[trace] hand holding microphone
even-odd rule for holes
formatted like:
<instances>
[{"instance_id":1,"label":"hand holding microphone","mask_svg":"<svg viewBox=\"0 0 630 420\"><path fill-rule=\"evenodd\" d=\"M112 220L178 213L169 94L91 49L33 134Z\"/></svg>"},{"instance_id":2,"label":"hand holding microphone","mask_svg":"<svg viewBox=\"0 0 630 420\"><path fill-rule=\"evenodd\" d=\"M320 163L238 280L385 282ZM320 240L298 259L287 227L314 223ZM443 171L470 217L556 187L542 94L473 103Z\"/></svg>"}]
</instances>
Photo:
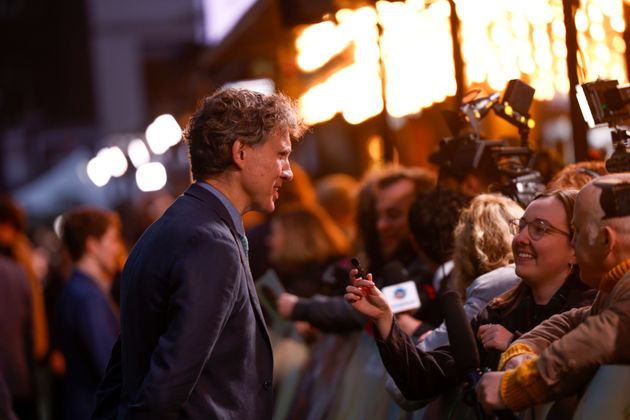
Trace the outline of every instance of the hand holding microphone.
<instances>
[{"instance_id":1,"label":"hand holding microphone","mask_svg":"<svg viewBox=\"0 0 630 420\"><path fill-rule=\"evenodd\" d=\"M346 292L344 299L351 304L354 309L371 319L383 337L387 337L391 329L391 325L393 317L392 311L383 293L377 288L372 280L372 273L365 274L355 257L352 261L356 268L350 271L351 284L346 287Z\"/></svg>"}]
</instances>

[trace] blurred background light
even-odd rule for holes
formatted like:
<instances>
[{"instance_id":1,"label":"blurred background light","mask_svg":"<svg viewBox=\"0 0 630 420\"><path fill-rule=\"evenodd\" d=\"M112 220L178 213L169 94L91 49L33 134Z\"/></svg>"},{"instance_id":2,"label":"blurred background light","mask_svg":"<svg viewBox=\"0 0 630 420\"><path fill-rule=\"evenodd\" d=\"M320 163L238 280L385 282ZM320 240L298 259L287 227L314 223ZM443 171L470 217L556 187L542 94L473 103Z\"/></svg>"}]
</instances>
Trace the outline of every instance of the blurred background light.
<instances>
[{"instance_id":1,"label":"blurred background light","mask_svg":"<svg viewBox=\"0 0 630 420\"><path fill-rule=\"evenodd\" d=\"M98 154L88 161L86 169L89 179L98 187L102 187L108 183L111 177L111 173L107 167L107 163L102 154Z\"/></svg>"},{"instance_id":2,"label":"blurred background light","mask_svg":"<svg viewBox=\"0 0 630 420\"><path fill-rule=\"evenodd\" d=\"M110 173L112 177L119 177L123 175L128 170L128 165L126 157L120 148L116 146L112 146L114 147L107 148L105 154L108 168L110 169Z\"/></svg>"},{"instance_id":3,"label":"blurred background light","mask_svg":"<svg viewBox=\"0 0 630 420\"><path fill-rule=\"evenodd\" d=\"M137 138L130 141L127 148L127 152L130 159L133 165L137 168L142 165L150 161L150 155L148 150L143 140Z\"/></svg>"},{"instance_id":4,"label":"blurred background light","mask_svg":"<svg viewBox=\"0 0 630 420\"><path fill-rule=\"evenodd\" d=\"M273 94L275 91L275 84L273 80L268 78L262 78L258 79L244 80L227 83L222 87L226 88L247 89L261 93L267 95Z\"/></svg>"},{"instance_id":5,"label":"blurred background light","mask_svg":"<svg viewBox=\"0 0 630 420\"><path fill-rule=\"evenodd\" d=\"M151 163L146 163L137 168L136 175L136 182L139 189L144 192L155 191L162 189L166 185L167 179L167 175L166 170L163 164L159 162L149 162Z\"/></svg>"},{"instance_id":6,"label":"blurred background light","mask_svg":"<svg viewBox=\"0 0 630 420\"><path fill-rule=\"evenodd\" d=\"M171 147L177 144L182 139L182 132L181 128L173 116L169 114L164 114L157 117L146 129L145 134L149 147L153 153L160 155L166 152Z\"/></svg>"}]
</instances>

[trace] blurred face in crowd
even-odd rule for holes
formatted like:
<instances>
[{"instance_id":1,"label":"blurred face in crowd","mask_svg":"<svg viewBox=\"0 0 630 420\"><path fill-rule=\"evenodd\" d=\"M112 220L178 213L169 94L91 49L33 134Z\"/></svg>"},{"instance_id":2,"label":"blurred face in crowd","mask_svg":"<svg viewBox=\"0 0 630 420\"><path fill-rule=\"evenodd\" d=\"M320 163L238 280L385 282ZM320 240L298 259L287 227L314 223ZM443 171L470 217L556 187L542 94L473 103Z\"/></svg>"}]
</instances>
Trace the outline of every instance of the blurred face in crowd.
<instances>
[{"instance_id":1,"label":"blurred face in crowd","mask_svg":"<svg viewBox=\"0 0 630 420\"><path fill-rule=\"evenodd\" d=\"M580 267L580 275L582 282L592 287L597 287L607 270L604 266L604 261L606 256L604 252L606 248L602 242L605 240L598 222L592 215L594 206L598 206L600 192L597 187L587 186L578 194L576 202L572 221L575 231L572 242L575 248L577 261ZM603 213L599 208L597 213L601 213L600 218Z\"/></svg>"},{"instance_id":2,"label":"blurred face in crowd","mask_svg":"<svg viewBox=\"0 0 630 420\"><path fill-rule=\"evenodd\" d=\"M248 201L245 211L252 210L269 213L275 209L275 202L279 197L279 191L284 182L290 181L293 177L289 161L289 156L293 147L287 130L273 130L263 143L251 146L245 144L242 149L242 165L243 185Z\"/></svg>"},{"instance_id":3,"label":"blurred face in crowd","mask_svg":"<svg viewBox=\"0 0 630 420\"><path fill-rule=\"evenodd\" d=\"M568 235L569 229L569 222L566 217L564 207L560 200L554 197L545 197L534 200L530 203L521 219L521 229L514 237L512 245L516 268L516 274L532 287L550 282L563 282L571 271L571 265L576 263L575 254Z\"/></svg>"},{"instance_id":4,"label":"blurred face in crowd","mask_svg":"<svg viewBox=\"0 0 630 420\"><path fill-rule=\"evenodd\" d=\"M278 262L283 249L285 240L284 235L284 229L280 221L276 219L272 219L270 226L270 233L267 239L267 243L269 250L269 258L270 262L274 264Z\"/></svg>"},{"instance_id":5,"label":"blurred face in crowd","mask_svg":"<svg viewBox=\"0 0 630 420\"><path fill-rule=\"evenodd\" d=\"M120 258L123 251L122 241L118 227L111 224L100 238L88 238L89 243L88 248L91 254L96 261L98 266L107 277L113 279L120 268Z\"/></svg>"},{"instance_id":6,"label":"blurred face in crowd","mask_svg":"<svg viewBox=\"0 0 630 420\"><path fill-rule=\"evenodd\" d=\"M415 186L414 182L408 179L401 179L377 192L376 198L377 228L382 253L384 258L390 258L402 241L407 239L409 234L408 217L408 212L414 198Z\"/></svg>"}]
</instances>

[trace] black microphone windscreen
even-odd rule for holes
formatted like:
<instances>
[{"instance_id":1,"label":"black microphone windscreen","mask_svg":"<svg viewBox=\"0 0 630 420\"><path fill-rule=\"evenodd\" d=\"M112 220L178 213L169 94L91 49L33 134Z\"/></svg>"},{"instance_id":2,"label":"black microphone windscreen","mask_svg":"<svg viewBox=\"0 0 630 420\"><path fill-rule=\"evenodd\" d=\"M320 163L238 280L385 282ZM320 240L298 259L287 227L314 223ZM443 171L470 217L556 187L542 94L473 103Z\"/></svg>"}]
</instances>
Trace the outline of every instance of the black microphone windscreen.
<instances>
[{"instance_id":1,"label":"black microphone windscreen","mask_svg":"<svg viewBox=\"0 0 630 420\"><path fill-rule=\"evenodd\" d=\"M384 286L386 286L400 283L405 282L409 280L409 276L407 271L401 262L397 260L392 260L383 266L383 270Z\"/></svg>"},{"instance_id":2,"label":"black microphone windscreen","mask_svg":"<svg viewBox=\"0 0 630 420\"><path fill-rule=\"evenodd\" d=\"M460 294L456 291L450 290L441 295L441 302L451 349L457 367L463 371L480 368L480 359L476 341L469 321L464 311L462 304Z\"/></svg>"}]
</instances>

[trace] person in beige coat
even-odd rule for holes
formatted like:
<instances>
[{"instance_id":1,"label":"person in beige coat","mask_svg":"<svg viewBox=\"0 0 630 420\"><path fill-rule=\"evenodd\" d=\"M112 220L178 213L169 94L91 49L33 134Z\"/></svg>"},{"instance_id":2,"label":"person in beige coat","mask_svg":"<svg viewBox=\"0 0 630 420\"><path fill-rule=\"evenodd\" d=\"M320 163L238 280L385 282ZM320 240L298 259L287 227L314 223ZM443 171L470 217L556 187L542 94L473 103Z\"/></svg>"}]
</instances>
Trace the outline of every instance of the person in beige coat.
<instances>
[{"instance_id":1,"label":"person in beige coat","mask_svg":"<svg viewBox=\"0 0 630 420\"><path fill-rule=\"evenodd\" d=\"M575 227L574 244L583 282L600 290L592 306L576 309L554 316L514 342L502 356L499 368L508 369L504 372L491 372L484 375L476 386L477 397L487 412L508 408L514 411L520 411L530 405L554 400L561 396L570 395L582 390L600 366L606 364L630 364L630 173L603 176L594 180L585 186L578 195L572 222Z\"/></svg>"}]
</instances>

